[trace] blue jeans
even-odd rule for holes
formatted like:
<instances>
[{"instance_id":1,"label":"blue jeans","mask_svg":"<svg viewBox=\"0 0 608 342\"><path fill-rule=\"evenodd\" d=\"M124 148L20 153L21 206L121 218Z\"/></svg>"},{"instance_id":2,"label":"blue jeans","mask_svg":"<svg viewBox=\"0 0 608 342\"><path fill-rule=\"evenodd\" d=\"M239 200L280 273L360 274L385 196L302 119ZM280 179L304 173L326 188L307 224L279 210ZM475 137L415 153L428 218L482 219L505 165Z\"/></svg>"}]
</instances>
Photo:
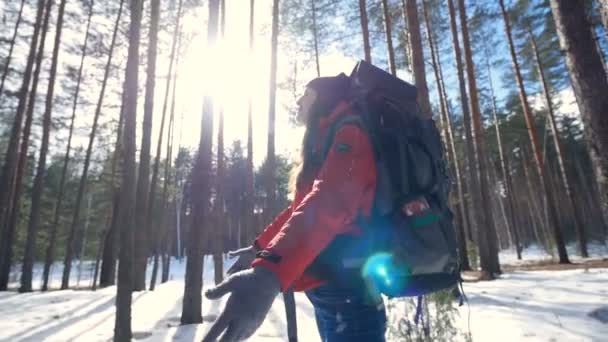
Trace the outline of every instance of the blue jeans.
<instances>
[{"instance_id":1,"label":"blue jeans","mask_svg":"<svg viewBox=\"0 0 608 342\"><path fill-rule=\"evenodd\" d=\"M382 302L375 304L365 300L361 292L341 288L334 284L329 283L322 286L305 292L314 307L316 322L322 342L385 342L386 316L384 306Z\"/></svg>"}]
</instances>

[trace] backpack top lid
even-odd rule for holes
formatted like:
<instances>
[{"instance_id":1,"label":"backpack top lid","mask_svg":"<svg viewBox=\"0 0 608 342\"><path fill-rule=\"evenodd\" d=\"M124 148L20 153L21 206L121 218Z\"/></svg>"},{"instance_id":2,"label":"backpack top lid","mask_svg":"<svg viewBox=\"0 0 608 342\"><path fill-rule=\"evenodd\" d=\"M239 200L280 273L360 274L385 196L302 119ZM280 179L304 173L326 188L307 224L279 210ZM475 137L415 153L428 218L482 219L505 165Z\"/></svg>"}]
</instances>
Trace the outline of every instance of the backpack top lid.
<instances>
[{"instance_id":1,"label":"backpack top lid","mask_svg":"<svg viewBox=\"0 0 608 342\"><path fill-rule=\"evenodd\" d=\"M382 97L391 102L400 108L407 108L416 103L417 91L416 87L361 59L356 65L352 71L350 77L353 87L356 91L360 91L364 93L374 93L381 94Z\"/></svg>"}]
</instances>

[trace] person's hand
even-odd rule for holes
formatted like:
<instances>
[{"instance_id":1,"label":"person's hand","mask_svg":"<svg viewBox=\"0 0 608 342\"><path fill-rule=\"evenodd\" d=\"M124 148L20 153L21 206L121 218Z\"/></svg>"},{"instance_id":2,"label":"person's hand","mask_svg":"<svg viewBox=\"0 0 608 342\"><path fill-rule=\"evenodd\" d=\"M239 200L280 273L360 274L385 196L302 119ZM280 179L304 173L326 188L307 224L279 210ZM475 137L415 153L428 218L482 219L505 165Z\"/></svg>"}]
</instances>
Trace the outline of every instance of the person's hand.
<instances>
[{"instance_id":1,"label":"person's hand","mask_svg":"<svg viewBox=\"0 0 608 342\"><path fill-rule=\"evenodd\" d=\"M255 258L255 249L252 245L248 247L243 248L233 251L229 251L228 255L231 257L238 257L234 264L227 270L227 274L231 275L242 270L250 268L252 263Z\"/></svg>"},{"instance_id":2,"label":"person's hand","mask_svg":"<svg viewBox=\"0 0 608 342\"><path fill-rule=\"evenodd\" d=\"M225 307L203 339L203 342L214 342L224 332L220 341L225 342L243 341L253 335L263 322L275 298L280 291L280 284L278 278L273 272L262 267L256 267L235 273L213 288L206 291L205 296L209 299L214 300L230 293Z\"/></svg>"}]
</instances>

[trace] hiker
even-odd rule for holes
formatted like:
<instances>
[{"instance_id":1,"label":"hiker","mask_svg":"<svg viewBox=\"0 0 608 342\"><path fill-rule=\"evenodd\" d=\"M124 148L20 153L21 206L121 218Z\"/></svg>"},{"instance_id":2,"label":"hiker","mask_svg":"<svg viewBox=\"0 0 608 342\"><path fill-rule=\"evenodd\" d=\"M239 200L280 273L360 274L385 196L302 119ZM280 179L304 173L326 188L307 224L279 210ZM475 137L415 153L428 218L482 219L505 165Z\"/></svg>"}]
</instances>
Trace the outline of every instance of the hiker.
<instances>
[{"instance_id":1,"label":"hiker","mask_svg":"<svg viewBox=\"0 0 608 342\"><path fill-rule=\"evenodd\" d=\"M349 78L343 74L333 77L322 77L312 80L306 87L304 95L297 101L298 107L297 122L306 126L301 151L301 160L295 176L295 195L292 204L279 215L257 238L252 246L233 253L241 256L229 273L233 274L223 282L205 293L207 298L215 299L231 292L225 308L208 333L204 341L213 341L225 330L221 341L240 341L252 336L263 321L279 291L285 291L292 287L296 291L304 291L314 307L316 321L322 341L334 342L347 341L384 341L386 318L383 302L379 295L372 300L366 296L364 287L348 288L336 281L328 281L321 276L323 265L311 267L314 260L340 233L355 237L361 230L354 224L358 216L370 214L375 191L376 173L372 146L364 130L356 125L345 125L336 132L331 148L325 158L321 160L322 144L332 124L337 120L354 114L347 104ZM246 269L256 253L251 268Z\"/></svg>"},{"instance_id":2,"label":"hiker","mask_svg":"<svg viewBox=\"0 0 608 342\"><path fill-rule=\"evenodd\" d=\"M420 113L416 102L417 92L415 87L364 61L359 61L350 76L321 77L312 80L299 100L297 121L306 126L301 152L301 161L294 178L295 197L292 203L257 238L251 246L234 252L240 257L229 270L230 277L204 294L211 300L230 293L225 309L211 327L204 341L214 341L223 333L221 341L238 341L250 337L262 323L277 294L291 289L305 292L314 308L318 331L323 342L362 341L368 342L385 341L386 316L381 294L390 298L419 297L414 321L417 325L422 316L422 296L456 286L461 282L452 213L448 204L450 182L439 132L433 121Z\"/></svg>"}]
</instances>

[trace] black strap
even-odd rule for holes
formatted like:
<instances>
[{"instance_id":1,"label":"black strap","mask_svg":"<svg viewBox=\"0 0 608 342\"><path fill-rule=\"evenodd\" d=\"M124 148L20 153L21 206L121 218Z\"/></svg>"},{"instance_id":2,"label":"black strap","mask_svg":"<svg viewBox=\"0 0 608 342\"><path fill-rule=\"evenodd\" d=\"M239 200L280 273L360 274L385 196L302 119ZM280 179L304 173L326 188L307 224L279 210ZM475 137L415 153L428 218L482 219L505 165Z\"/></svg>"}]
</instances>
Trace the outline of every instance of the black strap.
<instances>
[{"instance_id":1,"label":"black strap","mask_svg":"<svg viewBox=\"0 0 608 342\"><path fill-rule=\"evenodd\" d=\"M323 161L325 160L330 150L336 135L339 129L347 125L355 125L365 130L365 126L362 118L358 115L347 115L337 120L331 127L325 139L323 151L321 156Z\"/></svg>"}]
</instances>

